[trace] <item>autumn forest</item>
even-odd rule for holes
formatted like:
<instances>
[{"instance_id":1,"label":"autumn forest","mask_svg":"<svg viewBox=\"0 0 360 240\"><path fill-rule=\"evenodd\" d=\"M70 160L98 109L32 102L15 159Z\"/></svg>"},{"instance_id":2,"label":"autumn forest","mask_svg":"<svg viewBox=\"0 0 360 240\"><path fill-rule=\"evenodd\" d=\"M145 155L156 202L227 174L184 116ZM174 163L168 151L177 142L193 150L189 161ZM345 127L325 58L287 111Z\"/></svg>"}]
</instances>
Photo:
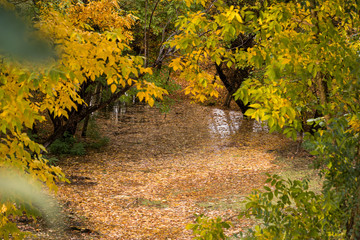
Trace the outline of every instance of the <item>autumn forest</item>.
<instances>
[{"instance_id":1,"label":"autumn forest","mask_svg":"<svg viewBox=\"0 0 360 240\"><path fill-rule=\"evenodd\" d=\"M316 239L360 239L360 2L355 0L52 0L0 0L0 239Z\"/></svg>"}]
</instances>

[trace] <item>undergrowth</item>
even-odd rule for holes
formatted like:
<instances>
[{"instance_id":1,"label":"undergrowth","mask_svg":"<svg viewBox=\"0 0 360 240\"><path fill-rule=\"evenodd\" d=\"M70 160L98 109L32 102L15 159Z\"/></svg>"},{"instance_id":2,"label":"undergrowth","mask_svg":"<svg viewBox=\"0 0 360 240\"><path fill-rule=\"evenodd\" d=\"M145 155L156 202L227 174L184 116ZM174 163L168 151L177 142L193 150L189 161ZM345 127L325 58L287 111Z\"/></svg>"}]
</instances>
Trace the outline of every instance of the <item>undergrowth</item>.
<instances>
[{"instance_id":1,"label":"undergrowth","mask_svg":"<svg viewBox=\"0 0 360 240\"><path fill-rule=\"evenodd\" d=\"M71 155L84 155L86 152L85 148L85 144L82 142L77 141L76 137L72 135L67 132L65 132L62 138L57 139L50 145L48 150L51 154L58 155L68 154Z\"/></svg>"},{"instance_id":2,"label":"undergrowth","mask_svg":"<svg viewBox=\"0 0 360 240\"><path fill-rule=\"evenodd\" d=\"M56 140L50 145L48 149L50 153L56 156L68 155L81 156L86 154L87 150L94 149L98 150L105 146L109 143L109 138L101 136L95 119L91 118L89 122L87 134L87 139L79 139L75 136L70 134L66 131L63 137ZM49 164L54 165L59 161L56 157L51 157L47 160L49 160Z\"/></svg>"}]
</instances>

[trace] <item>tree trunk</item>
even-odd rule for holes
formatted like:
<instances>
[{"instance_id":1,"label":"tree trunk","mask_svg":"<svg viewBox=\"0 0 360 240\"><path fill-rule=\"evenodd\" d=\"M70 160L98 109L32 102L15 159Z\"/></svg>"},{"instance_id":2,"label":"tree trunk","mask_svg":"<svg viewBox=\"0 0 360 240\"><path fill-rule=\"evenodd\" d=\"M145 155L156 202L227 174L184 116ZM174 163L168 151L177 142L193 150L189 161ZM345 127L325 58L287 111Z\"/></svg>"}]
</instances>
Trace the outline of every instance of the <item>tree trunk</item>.
<instances>
[{"instance_id":1,"label":"tree trunk","mask_svg":"<svg viewBox=\"0 0 360 240\"><path fill-rule=\"evenodd\" d=\"M252 67L237 68L236 66L227 67L225 64L215 64L217 72L226 89L227 89L230 96L230 100L227 101L226 104L230 104L231 99L233 99L233 95L240 87L243 82L249 77ZM234 51L240 48L245 51L250 48L254 46L255 43L254 38L255 35L251 34L239 34L237 38L233 40L229 49L230 51ZM249 103L245 105L240 99L234 100L244 114L249 107Z\"/></svg>"},{"instance_id":2,"label":"tree trunk","mask_svg":"<svg viewBox=\"0 0 360 240\"><path fill-rule=\"evenodd\" d=\"M81 135L82 137L86 137L87 135L87 130L90 117L90 115L86 116L86 117L84 121Z\"/></svg>"},{"instance_id":3,"label":"tree trunk","mask_svg":"<svg viewBox=\"0 0 360 240\"><path fill-rule=\"evenodd\" d=\"M98 83L95 90L94 95L95 96L90 96L87 100L88 107L92 105L92 102L95 106L96 105L100 104L101 98L101 91L102 87L101 83ZM81 135L82 137L86 137L87 133L88 126L91 115L92 114L90 114L86 116L84 121Z\"/></svg>"},{"instance_id":4,"label":"tree trunk","mask_svg":"<svg viewBox=\"0 0 360 240\"><path fill-rule=\"evenodd\" d=\"M228 91L228 92L231 97L231 99L234 98L233 95L238 89L243 81L246 79L244 78L240 78L236 79L237 81L235 82L235 79L231 79L232 81L232 83L229 79L225 74L221 67L222 66L220 66L216 64L216 69L219 76L225 87ZM249 102L246 106L240 99L236 100L234 99L236 103L239 107L241 110L244 114L249 107Z\"/></svg>"},{"instance_id":5,"label":"tree trunk","mask_svg":"<svg viewBox=\"0 0 360 240\"><path fill-rule=\"evenodd\" d=\"M66 131L73 135L75 134L77 129L78 123L95 111L99 110L118 99L121 96L127 92L133 85L130 85L125 87L121 90L112 95L110 98L105 101L101 101L97 104L91 106L83 104L78 106L77 110L73 109L69 114L69 118L67 119L64 117L53 117L52 114L49 114L51 119L53 123L54 128L53 132L43 143L44 147L47 147L57 139L62 137ZM82 89L81 91L86 92Z\"/></svg>"},{"instance_id":6,"label":"tree trunk","mask_svg":"<svg viewBox=\"0 0 360 240\"><path fill-rule=\"evenodd\" d=\"M229 108L230 107L231 99L232 101L232 96L228 91L228 93L224 102L223 106Z\"/></svg>"},{"instance_id":7,"label":"tree trunk","mask_svg":"<svg viewBox=\"0 0 360 240\"><path fill-rule=\"evenodd\" d=\"M327 85L326 81L323 80L323 78L322 74L318 73L316 77L316 81L318 90L318 95L320 102L321 106L325 109L326 112L327 105L328 100L327 99L328 92ZM328 123L330 118L330 116L327 112L324 116L325 120L325 124L326 128L328 127Z\"/></svg>"}]
</instances>

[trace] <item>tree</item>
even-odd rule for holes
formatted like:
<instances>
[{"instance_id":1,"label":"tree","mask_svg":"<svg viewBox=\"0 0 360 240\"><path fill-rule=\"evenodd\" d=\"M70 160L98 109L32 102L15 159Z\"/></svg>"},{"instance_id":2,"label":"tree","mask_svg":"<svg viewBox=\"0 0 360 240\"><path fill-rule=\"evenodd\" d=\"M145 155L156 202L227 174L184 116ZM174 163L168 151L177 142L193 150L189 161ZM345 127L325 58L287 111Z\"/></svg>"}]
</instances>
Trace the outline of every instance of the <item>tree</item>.
<instances>
[{"instance_id":1,"label":"tree","mask_svg":"<svg viewBox=\"0 0 360 240\"><path fill-rule=\"evenodd\" d=\"M9 220L9 216L22 216L25 212L27 216L35 218L38 214L34 210L32 204L41 202L38 198L44 194L31 192L33 190L37 191L41 188L31 187L33 182L40 182L46 185L50 190L57 191L56 181L68 181L59 167L51 166L41 153L46 148L30 139L26 132L31 129L36 121L42 122L46 119L42 115L43 111L52 110L59 115L70 108L75 101L82 101L76 96L75 85L71 82L62 81L55 77L65 69L53 66L51 59L53 55L51 51L42 53L29 51L19 51L19 49L36 49L38 45L46 46L46 42L39 39L34 32L29 31L26 25L15 16L12 5L0 3L0 26L6 35L1 35L0 48L0 155L0 167L2 181L13 181L12 183L5 186L3 182L0 187L0 237L6 239L10 236L14 239L22 238L26 235L19 231L14 223ZM60 95L56 100L52 89L69 88L68 95ZM26 173L28 184L19 189L17 184L21 184L26 180L20 179L14 183L14 177ZM43 96L43 101L34 101L36 93ZM32 36L31 42L23 37ZM10 185L14 188L12 192L8 191ZM43 62L50 62L48 65ZM8 172L16 172L12 174Z\"/></svg>"},{"instance_id":2,"label":"tree","mask_svg":"<svg viewBox=\"0 0 360 240\"><path fill-rule=\"evenodd\" d=\"M214 77L204 66L208 65L212 62L216 65L217 78L222 81L227 90L232 94L240 87L242 83L249 75L252 70L252 66L235 64L240 60L233 57L238 56L240 52L245 52L255 44L254 35L251 29L240 29L238 25L244 21L239 14L231 13L232 14L223 12L230 7L248 6L251 2L241 1L235 5L229 1L229 4L222 1L200 1L197 7L191 7L199 11L189 11L184 15L179 17L176 24L180 32L169 43L171 47L175 47L179 52L180 56L172 61L170 65L176 70L183 70L181 76L188 80L191 84L185 89L185 93L192 95L195 100L202 102L206 100L208 96L218 96L217 89L221 87L214 81ZM236 99L237 103L244 113L247 109L247 104L243 104L242 99ZM193 1L188 1L189 6ZM204 10L198 10L201 6Z\"/></svg>"},{"instance_id":3,"label":"tree","mask_svg":"<svg viewBox=\"0 0 360 240\"><path fill-rule=\"evenodd\" d=\"M137 90L136 96L141 101L145 100L152 107L157 99L162 100L164 95L169 94L164 83L157 83L156 79L151 81L147 80L153 71L159 71L165 60L175 52L176 48L167 46L164 42L166 34L170 35L168 39L178 34L178 29L170 34L173 19L166 19L164 13L176 12L180 13L185 10L178 10L185 4L175 2L170 4L161 1L157 1L151 5L148 1L144 1L151 10L151 15L146 8L144 19L139 19L133 15L121 10L116 1L104 0L100 1L65 3L57 5L49 4L43 9L38 26L56 45L61 53L60 64L68 69L70 73L67 77L78 83L77 93L85 102L79 103L61 116L56 116L50 110L49 115L54 127L54 131L43 144L46 148L56 139L63 136L65 132L75 134L78 123L93 112L102 108L125 94L128 90L133 88ZM197 94L201 95L200 100L204 100L206 95L218 95L216 88L221 87L216 83L208 83L209 87L198 89ZM134 51L131 46L141 49L133 40L133 35L143 37L144 42L143 55L141 50ZM161 29L153 26L152 22L158 21L164 18L167 22ZM149 36L152 36L152 44L157 46L158 53L153 51L149 52ZM144 23L144 31L136 31ZM96 98L101 101L90 103L92 98ZM134 3L135 9L139 7L138 3ZM100 94L106 98L95 96ZM108 94L103 94L106 90Z\"/></svg>"},{"instance_id":4,"label":"tree","mask_svg":"<svg viewBox=\"0 0 360 240\"><path fill-rule=\"evenodd\" d=\"M129 15L122 15L115 1L99 1L86 4L80 3L76 4L66 3L57 5L50 2L42 9L33 31L28 31L24 23L15 17L13 5L2 1L0 23L7 35L2 35L0 45L1 58L0 69L0 167L19 173L27 173L32 181L45 183L52 190L57 190L56 181L68 181L59 167L50 166L42 153L46 151L45 147L30 139L27 133L35 124L45 121L44 113L48 113L53 122L54 132L45 143L47 145L68 130L74 131L79 121L92 112L102 107L107 103L117 98L133 87L138 88L137 96L152 106L156 98L160 99L168 92L151 82L144 81L141 77L152 73L151 69L144 68L142 58L128 54L129 48L128 43L132 40L130 29L135 17ZM24 210L26 215L34 218L38 215L30 208L25 207L33 203L28 199L19 198L13 195L9 196L6 189L1 188L0 223L0 237L7 239L11 236L16 239L25 237L9 219L9 216L22 215ZM109 89L111 94L109 98L95 105L86 104L93 93L98 95L100 87ZM48 46L58 53L44 56L35 51L24 56L19 49L34 49L34 46ZM20 27L12 29L12 23ZM38 37L32 39L28 38L33 35ZM96 90L92 90L90 86L95 86Z\"/></svg>"},{"instance_id":5,"label":"tree","mask_svg":"<svg viewBox=\"0 0 360 240\"><path fill-rule=\"evenodd\" d=\"M48 111L55 130L43 144L47 146L67 132L73 135L77 128L78 123L93 112L116 100L130 89L134 87L138 90L137 95L141 101L145 100L152 107L156 98L162 99L167 92L153 83L144 80L143 75L152 73L152 69L144 67L144 63L141 56L130 55L131 50L129 45L133 38L130 30L136 19L132 14L122 14L116 1L105 0L90 2L86 4L81 2L75 3L63 3L55 7L50 5L44 8L40 16L41 20L38 24L39 28L57 45L61 55L59 64L68 70L69 75L60 75L56 77L75 82L77 95L84 101L74 105L60 116L53 111ZM90 104L91 99L107 90L108 96ZM65 89L57 89L54 94L67 94Z\"/></svg>"},{"instance_id":6,"label":"tree","mask_svg":"<svg viewBox=\"0 0 360 240\"><path fill-rule=\"evenodd\" d=\"M233 94L239 89L241 85L250 75L254 68L251 66L240 67L238 66L222 63L219 65L215 63L217 73L222 82L228 91L228 95L223 105L229 107L232 99L234 99L236 103L244 114L248 108L250 104L244 104L240 98L235 100ZM236 38L229 41L223 43L227 51L231 51L234 52L240 49L243 51L247 51L247 50L255 45L255 33L240 33ZM232 6L236 7L241 8L245 6L252 6L257 2L252 0L248 1L233 1L229 0L223 2L227 6Z\"/></svg>"},{"instance_id":7,"label":"tree","mask_svg":"<svg viewBox=\"0 0 360 240\"><path fill-rule=\"evenodd\" d=\"M163 44L169 36L175 32L174 24L177 16L186 9L185 4L179 1L156 0L154 1L145 0L143 1L125 1L120 3L122 9L137 16L138 18L134 25L133 29L134 41L130 44L136 55L142 55L146 60L146 66L155 66L161 69L162 63L155 61L158 60L160 50Z\"/></svg>"},{"instance_id":8,"label":"tree","mask_svg":"<svg viewBox=\"0 0 360 240\"><path fill-rule=\"evenodd\" d=\"M311 153L318 155L318 166L321 170L324 182L323 195L312 199L325 211L325 216L319 216L322 220L317 229L319 233L315 238L322 239L341 236L351 239L359 239L360 197L359 177L360 169L360 138L359 130L360 120L359 41L359 3L355 1L306 0L302 1L276 1L268 0L241 7L223 5L217 1L215 14L208 15L201 12L189 13L186 17L180 18L178 23L184 31L182 35L175 38L170 44L180 49L184 56L175 60L172 65L183 66L185 71L200 73L198 64L210 59L219 64L233 65L239 69L250 66L254 66L254 72L242 83L241 87L235 94L235 99L241 99L245 104L252 103L245 114L250 117L267 123L271 132L279 131L294 139L305 130L304 123L314 123L320 126L313 135L306 134L305 139L312 142L316 150ZM274 225L275 211L269 211L267 215L257 215L263 218L269 217L264 228L259 227L254 235L258 238L275 238L289 234L300 226L291 225L288 229L283 225ZM234 41L238 34L255 33L255 45L245 50L228 51L221 43ZM257 208L249 206L249 210L259 209L259 213L264 213L264 209ZM194 35L202 33L203 39L197 40ZM197 82L205 86L209 80ZM333 232L339 225L341 230ZM310 218L303 216L300 221ZM317 214L315 211L306 214Z\"/></svg>"},{"instance_id":9,"label":"tree","mask_svg":"<svg viewBox=\"0 0 360 240\"><path fill-rule=\"evenodd\" d=\"M253 68L250 66L239 68L234 65L228 66L224 63L222 63L219 65L215 63L217 73L222 82L228 91L228 95L225 101L224 105L229 107L231 101L234 97L233 94L240 88L242 84L250 75ZM241 49L246 50L254 45L254 40L255 34L239 34L236 39L232 40L228 50L232 51L236 51L237 49ZM250 103L246 104L239 98L234 100L244 114L249 107Z\"/></svg>"}]
</instances>

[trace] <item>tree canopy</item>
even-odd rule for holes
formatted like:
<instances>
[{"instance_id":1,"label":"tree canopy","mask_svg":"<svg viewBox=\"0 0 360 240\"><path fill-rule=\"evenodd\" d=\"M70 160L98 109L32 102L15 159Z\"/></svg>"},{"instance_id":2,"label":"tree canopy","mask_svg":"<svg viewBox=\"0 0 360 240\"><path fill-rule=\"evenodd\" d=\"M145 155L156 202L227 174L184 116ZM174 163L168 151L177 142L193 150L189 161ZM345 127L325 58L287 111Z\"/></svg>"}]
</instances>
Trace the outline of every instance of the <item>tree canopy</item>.
<instances>
[{"instance_id":1,"label":"tree canopy","mask_svg":"<svg viewBox=\"0 0 360 240\"><path fill-rule=\"evenodd\" d=\"M37 31L29 31L23 26L20 35L28 39L32 35L55 53L39 61L13 57L19 53L8 48L6 38L0 37L0 131L0 166L27 173L34 179L45 183L51 189L56 190L56 180L67 181L60 168L48 165L42 154L46 150L44 146L30 139L26 132L38 122L43 122L47 113L53 124L55 130L44 144L46 146L69 130L73 134L79 122L90 114L123 95L130 89L136 89L137 98L153 106L156 100L161 100L169 92L155 81L148 81L150 75L163 65L167 65L188 81L185 93L192 95L194 100L203 102L210 96L217 97L221 85L206 66L213 64L235 70L247 70L234 96L246 107L245 115L267 124L271 132L279 131L294 139L309 131L308 125L313 125L312 134L306 134L305 139L312 142L324 182L323 195L303 194L298 203L306 201L305 208L322 208L325 212L305 211L295 222L291 214L278 214L277 210L291 204L289 197L296 198L296 188L307 193L306 184L289 182L288 186L276 177L270 180L278 191L274 190L275 195L283 192L283 204L267 208L260 203L271 198L273 189L267 188L267 195L255 194L249 197L248 211L266 220L263 228L256 228L253 236L260 239L277 238L300 238L304 236L317 239L342 238L357 239L360 227L360 185L359 181L360 165L360 88L359 33L360 21L358 0L295 0L291 1L271 0L241 2L193 0L167 2L160 0L153 2L146 0L146 13L141 12L139 5L134 4L134 11L115 0L95 1L49 1L42 3L36 1L37 16L32 24ZM20 213L10 198L1 205L0 226L1 236L8 239L8 229L14 229L7 216ZM5 26L4 20L18 21L11 4L1 0L1 13L5 13L11 17L0 16L0 26ZM98 95L107 90L110 96L93 105L89 104L92 97ZM163 20L168 21L161 27L154 24ZM168 12L176 13L176 17L166 18ZM150 44L158 48L158 53L149 49ZM23 236L15 231L12 236ZM133 41L141 38L143 44ZM265 212L272 217L260 215ZM224 236L215 231L216 236ZM217 221L223 227L227 225ZM251 44L243 43L252 40Z\"/></svg>"},{"instance_id":2,"label":"tree canopy","mask_svg":"<svg viewBox=\"0 0 360 240\"><path fill-rule=\"evenodd\" d=\"M359 94L359 17L358 12L359 6L357 1L261 1L241 6L225 6L218 2L214 3L217 7L213 14L202 12L193 12L177 21L183 30L182 36L177 36L171 44L181 50L183 55L172 62L173 65L184 66L184 71L190 71L194 74L201 74L198 62L210 58L218 64L222 63L239 68L253 66L253 72L235 93L235 98L239 98L246 104L250 102L250 108L245 114L250 117L266 122L271 131L279 131L295 139L311 124L319 126L312 134L306 134L306 138L315 145L313 153L319 156L318 165L324 180L324 192L321 201L314 195L309 205L317 208L314 202L319 202L326 215L322 217L315 212L306 212L310 216L315 215L319 220L319 226L313 219L308 222L303 214L299 222L292 219L290 214L277 215L277 208L284 208L288 201L276 206L271 210L267 209L266 204L271 204L273 190L266 188L270 193L262 195L255 194L250 199L249 210L265 221L265 228L256 228L254 236L261 239L274 238L301 238L308 235L309 238L327 239L333 237L358 239L359 191L358 173L360 155L359 148ZM224 47L240 34L255 34L255 43L253 47L244 49L240 48L229 50ZM288 187L292 189L299 183L292 183ZM275 188L287 189L278 183ZM280 189L275 189L275 196L278 196ZM295 227L298 223L303 227Z\"/></svg>"}]
</instances>

